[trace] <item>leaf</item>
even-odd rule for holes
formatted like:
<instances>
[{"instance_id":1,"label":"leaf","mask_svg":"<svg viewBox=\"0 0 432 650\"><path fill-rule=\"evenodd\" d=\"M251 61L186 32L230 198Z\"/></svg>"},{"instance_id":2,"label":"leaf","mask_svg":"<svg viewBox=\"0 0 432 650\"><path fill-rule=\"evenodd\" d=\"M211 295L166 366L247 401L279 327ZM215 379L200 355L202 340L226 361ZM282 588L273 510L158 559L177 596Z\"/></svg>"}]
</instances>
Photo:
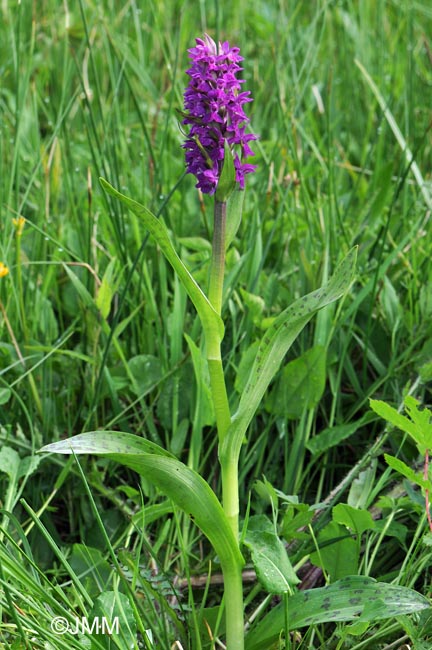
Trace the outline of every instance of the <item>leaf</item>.
<instances>
[{"instance_id":1,"label":"leaf","mask_svg":"<svg viewBox=\"0 0 432 650\"><path fill-rule=\"evenodd\" d=\"M63 267L71 282L78 294L81 300L84 307L91 309L96 310L95 302L92 296L76 274L71 270L67 264L63 264Z\"/></svg>"},{"instance_id":2,"label":"leaf","mask_svg":"<svg viewBox=\"0 0 432 650\"><path fill-rule=\"evenodd\" d=\"M251 370L253 364L258 350L259 343L260 342L256 341L249 346L242 354L235 378L235 382L234 387L237 392L241 395L247 383Z\"/></svg>"},{"instance_id":3,"label":"leaf","mask_svg":"<svg viewBox=\"0 0 432 650\"><path fill-rule=\"evenodd\" d=\"M89 625L91 627L92 621L96 621L101 630L97 635L98 643L91 646L91 650L96 650L100 648L100 644L108 650L119 646L113 640L108 632L111 630L118 633L123 642L120 647L134 649L136 646L136 638L137 628L133 610L128 598L122 592L105 591L97 597L91 610L88 617ZM102 627L105 622L106 628ZM118 619L117 625L115 620Z\"/></svg>"},{"instance_id":4,"label":"leaf","mask_svg":"<svg viewBox=\"0 0 432 650\"><path fill-rule=\"evenodd\" d=\"M201 351L191 338L185 333L185 338L187 342L191 355L197 389L196 406L197 427L200 428L203 426L213 426L215 421L214 410L209 384L208 371L207 365L203 361L203 357Z\"/></svg>"},{"instance_id":5,"label":"leaf","mask_svg":"<svg viewBox=\"0 0 432 650\"><path fill-rule=\"evenodd\" d=\"M369 402L370 406L374 412L397 428L407 433L415 439L416 435L416 429L414 423L405 416L401 414L394 408L385 402L378 400L370 399Z\"/></svg>"},{"instance_id":6,"label":"leaf","mask_svg":"<svg viewBox=\"0 0 432 650\"><path fill-rule=\"evenodd\" d=\"M226 458L238 458L245 433L258 407L269 384L277 371L284 356L298 335L316 311L336 300L343 295L350 285L352 280L357 252L357 248L353 248L339 265L331 279L324 287L313 292L296 301L276 318L265 334L261 342L238 407L237 413L233 416L232 421L220 451L221 463Z\"/></svg>"},{"instance_id":7,"label":"leaf","mask_svg":"<svg viewBox=\"0 0 432 650\"><path fill-rule=\"evenodd\" d=\"M25 476L29 476L35 472L39 465L41 460L39 457L33 456L27 456L20 459L20 463L17 475L18 480L19 479Z\"/></svg>"},{"instance_id":8,"label":"leaf","mask_svg":"<svg viewBox=\"0 0 432 650\"><path fill-rule=\"evenodd\" d=\"M428 409L424 407L421 411L419 408L420 402L408 394L404 401L405 410L415 425L416 437L415 439L421 454L424 456L427 450L432 448L432 412Z\"/></svg>"},{"instance_id":9,"label":"leaf","mask_svg":"<svg viewBox=\"0 0 432 650\"><path fill-rule=\"evenodd\" d=\"M352 481L347 498L347 504L355 508L365 509L368 505L370 494L374 487L375 483L375 478L377 467L377 458L373 457L369 464L363 471L359 472L358 476Z\"/></svg>"},{"instance_id":10,"label":"leaf","mask_svg":"<svg viewBox=\"0 0 432 650\"><path fill-rule=\"evenodd\" d=\"M112 577L112 568L108 561L104 558L101 551L93 547L77 543L72 545L72 553L69 561L70 565L77 576L83 584L87 592L92 598L96 596L109 585Z\"/></svg>"},{"instance_id":11,"label":"leaf","mask_svg":"<svg viewBox=\"0 0 432 650\"><path fill-rule=\"evenodd\" d=\"M21 458L16 450L8 446L3 446L0 450L0 474L5 473L8 477L7 486L4 494L1 495L0 501L2 508L6 511L12 512L16 502L17 502L24 486L24 481L19 488L19 479L29 476L36 470L39 464L39 459L32 456L28 456ZM2 524L2 527L6 529L8 525L8 517L5 511Z\"/></svg>"},{"instance_id":12,"label":"leaf","mask_svg":"<svg viewBox=\"0 0 432 650\"><path fill-rule=\"evenodd\" d=\"M313 438L309 440L306 444L307 449L314 455L323 453L329 449L335 446L352 435L361 427L371 419L371 415L365 414L366 415L356 421L349 424L336 425L336 426L325 429Z\"/></svg>"},{"instance_id":13,"label":"leaf","mask_svg":"<svg viewBox=\"0 0 432 650\"><path fill-rule=\"evenodd\" d=\"M411 482L425 489L430 489L431 485L431 481L426 481L421 473L415 471L401 460L393 456L384 453L384 458L389 466L407 478Z\"/></svg>"},{"instance_id":14,"label":"leaf","mask_svg":"<svg viewBox=\"0 0 432 650\"><path fill-rule=\"evenodd\" d=\"M308 350L302 355L285 366L281 373L278 385L271 391L266 404L267 410L274 415L293 419L300 418L305 409L315 408L321 398L325 387L326 371L326 350L323 346L317 345Z\"/></svg>"},{"instance_id":15,"label":"leaf","mask_svg":"<svg viewBox=\"0 0 432 650\"><path fill-rule=\"evenodd\" d=\"M408 394L404 401L404 405L409 418L400 414L392 407L383 401L375 400L370 400L370 406L376 413L399 429L409 434L416 444L421 455L425 455L427 450L432 447L432 413L428 408L419 409L420 402Z\"/></svg>"},{"instance_id":16,"label":"leaf","mask_svg":"<svg viewBox=\"0 0 432 650\"><path fill-rule=\"evenodd\" d=\"M254 324L259 326L262 320L262 314L265 308L265 304L263 298L255 294L249 292L242 288L240 288L240 292L242 300L250 315Z\"/></svg>"},{"instance_id":17,"label":"leaf","mask_svg":"<svg viewBox=\"0 0 432 650\"><path fill-rule=\"evenodd\" d=\"M97 431L80 434L68 439L47 445L39 451L67 454L76 454L89 453L98 454L131 468L154 484L180 508L190 516L211 542L224 568L242 565L243 561L238 545L221 505L216 496L204 479L196 472L179 461L168 452L154 443L129 433L112 431L108 432Z\"/></svg>"},{"instance_id":18,"label":"leaf","mask_svg":"<svg viewBox=\"0 0 432 650\"><path fill-rule=\"evenodd\" d=\"M157 401L156 411L158 420L167 431L171 431L173 427L173 421L179 422L184 419L189 419L190 413L190 406L192 399L193 383L190 379L191 375L191 371L190 366L182 365L164 381ZM181 398L177 400L176 395L181 396Z\"/></svg>"},{"instance_id":19,"label":"leaf","mask_svg":"<svg viewBox=\"0 0 432 650\"><path fill-rule=\"evenodd\" d=\"M162 376L160 360L153 355L142 354L131 358L128 362L129 369L135 381L132 386L132 389L136 395L141 396L148 392L153 387L158 383Z\"/></svg>"},{"instance_id":20,"label":"leaf","mask_svg":"<svg viewBox=\"0 0 432 650\"><path fill-rule=\"evenodd\" d=\"M406 540L409 528L407 526L391 519L391 517L386 517L388 518L380 519L374 522L375 526L375 531L382 534L386 536L395 537L399 541L401 546L404 547L406 544Z\"/></svg>"},{"instance_id":21,"label":"leaf","mask_svg":"<svg viewBox=\"0 0 432 650\"><path fill-rule=\"evenodd\" d=\"M345 627L344 632L350 635L357 636L362 636L367 630L369 626L369 621L359 621L357 622L352 624Z\"/></svg>"},{"instance_id":22,"label":"leaf","mask_svg":"<svg viewBox=\"0 0 432 650\"><path fill-rule=\"evenodd\" d=\"M332 509L332 518L334 522L341 524L352 530L358 535L362 535L363 532L374 529L375 525L371 515L367 510L358 509L346 504L339 503Z\"/></svg>"},{"instance_id":23,"label":"leaf","mask_svg":"<svg viewBox=\"0 0 432 650\"><path fill-rule=\"evenodd\" d=\"M397 293L393 285L387 276L384 276L383 286L379 294L379 297L390 331L395 332L401 319L402 309Z\"/></svg>"},{"instance_id":24,"label":"leaf","mask_svg":"<svg viewBox=\"0 0 432 650\"><path fill-rule=\"evenodd\" d=\"M35 472L39 465L40 459L33 456L27 456L23 458L20 458L19 454L13 449L7 446L3 446L0 451L0 472L6 473L13 483L14 483L24 476L28 476Z\"/></svg>"},{"instance_id":25,"label":"leaf","mask_svg":"<svg viewBox=\"0 0 432 650\"><path fill-rule=\"evenodd\" d=\"M96 305L100 311L103 318L106 319L108 316L111 308L111 304L115 289L113 281L114 271L116 260L112 258L106 269L100 286L97 293L96 301Z\"/></svg>"},{"instance_id":26,"label":"leaf","mask_svg":"<svg viewBox=\"0 0 432 650\"><path fill-rule=\"evenodd\" d=\"M224 160L222 169L217 186L215 197L217 202L226 202L236 187L236 176L232 151L226 139L224 141Z\"/></svg>"},{"instance_id":27,"label":"leaf","mask_svg":"<svg viewBox=\"0 0 432 650\"><path fill-rule=\"evenodd\" d=\"M178 276L188 295L197 310L208 340L212 333L217 332L219 340L223 338L224 327L223 322L195 280L179 257L172 244L169 237L167 228L161 219L156 218L149 210L137 202L125 196L119 192L104 179L100 178L100 183L103 189L109 194L119 199L126 207L143 220L145 225Z\"/></svg>"},{"instance_id":28,"label":"leaf","mask_svg":"<svg viewBox=\"0 0 432 650\"><path fill-rule=\"evenodd\" d=\"M301 627L333 621L380 620L421 611L430 607L428 599L411 589L376 581L371 578L359 576L349 576L326 587L298 592L288 599L289 630L294 630ZM285 605L281 602L246 635L245 650L268 650L278 639L285 626Z\"/></svg>"},{"instance_id":29,"label":"leaf","mask_svg":"<svg viewBox=\"0 0 432 650\"><path fill-rule=\"evenodd\" d=\"M332 580L337 580L354 573L358 570L359 554L359 547L355 540L348 535L346 528L334 522L331 522L322 529L318 535L318 540L319 552L313 552L310 556L310 561L316 566L323 568L330 576Z\"/></svg>"},{"instance_id":30,"label":"leaf","mask_svg":"<svg viewBox=\"0 0 432 650\"><path fill-rule=\"evenodd\" d=\"M18 474L20 462L20 458L18 453L12 448L7 446L3 446L0 450L0 472L4 472L11 480L15 481Z\"/></svg>"},{"instance_id":31,"label":"leaf","mask_svg":"<svg viewBox=\"0 0 432 650\"><path fill-rule=\"evenodd\" d=\"M432 361L428 361L430 362L426 362L419 367L419 373L422 383L426 383L432 380Z\"/></svg>"},{"instance_id":32,"label":"leaf","mask_svg":"<svg viewBox=\"0 0 432 650\"><path fill-rule=\"evenodd\" d=\"M244 190L236 189L230 196L227 202L225 247L228 249L236 235L241 222L243 205L245 193Z\"/></svg>"},{"instance_id":33,"label":"leaf","mask_svg":"<svg viewBox=\"0 0 432 650\"><path fill-rule=\"evenodd\" d=\"M12 392L9 388L5 387L4 388L0 388L0 405L2 405L6 404L9 400L12 394Z\"/></svg>"},{"instance_id":34,"label":"leaf","mask_svg":"<svg viewBox=\"0 0 432 650\"><path fill-rule=\"evenodd\" d=\"M67 439L46 445L39 450L39 453L47 452L65 454L69 454L73 453L78 454L129 454L133 455L146 454L151 454L175 458L172 454L156 444L143 438L130 433L115 431L95 431L79 434Z\"/></svg>"},{"instance_id":35,"label":"leaf","mask_svg":"<svg viewBox=\"0 0 432 650\"><path fill-rule=\"evenodd\" d=\"M188 630L192 639L198 635L202 645L201 650L213 650L215 647L214 642L215 630L218 637L225 635L225 622L223 617L220 612L220 606L214 606L212 607L201 607L198 612L193 611L188 614L187 620ZM193 644L194 649L201 646Z\"/></svg>"},{"instance_id":36,"label":"leaf","mask_svg":"<svg viewBox=\"0 0 432 650\"><path fill-rule=\"evenodd\" d=\"M312 522L314 515L314 511L308 504L292 504L287 508L282 521L282 534L285 540L289 542L294 539L308 538L308 535L302 531Z\"/></svg>"},{"instance_id":37,"label":"leaf","mask_svg":"<svg viewBox=\"0 0 432 650\"><path fill-rule=\"evenodd\" d=\"M291 586L301 582L297 577L289 559L284 545L275 532L272 522L265 515L257 515L249 519L247 532L243 543L250 551L252 560L259 580L268 593L280 594L291 591Z\"/></svg>"}]
</instances>

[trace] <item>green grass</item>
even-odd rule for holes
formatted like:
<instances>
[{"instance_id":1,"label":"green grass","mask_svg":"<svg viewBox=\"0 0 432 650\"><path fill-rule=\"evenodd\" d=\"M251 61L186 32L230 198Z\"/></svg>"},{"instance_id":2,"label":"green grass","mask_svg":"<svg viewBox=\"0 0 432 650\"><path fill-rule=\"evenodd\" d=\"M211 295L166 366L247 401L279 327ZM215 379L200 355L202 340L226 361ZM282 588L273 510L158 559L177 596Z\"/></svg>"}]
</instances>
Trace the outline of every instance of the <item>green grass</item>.
<instances>
[{"instance_id":1,"label":"green grass","mask_svg":"<svg viewBox=\"0 0 432 650\"><path fill-rule=\"evenodd\" d=\"M103 460L81 459L81 466L57 456L34 457L40 446L93 428L114 428L142 435L174 452L218 489L215 433L205 364L194 367L185 331L199 348L201 336L198 320L178 281L136 217L100 191L99 175L165 219L184 261L203 285L208 273L212 204L199 200L192 177L185 175L177 108L181 108L188 48L205 31L241 46L246 84L255 100L248 107L253 130L261 137L256 145L258 171L248 179L243 221L227 261L224 355L228 389L233 408L239 399L249 351L272 317L298 297L319 286L354 243L359 245L357 279L345 301L321 313L298 339L285 364L317 344L326 347L325 386L319 403L294 413L286 396L288 371L281 370L248 433L242 454L240 483L243 515L250 499L251 513L275 512L294 564L305 566L315 547L310 533L298 540L288 525L292 515L302 513L280 494L276 504L274 488L307 504L349 502L381 510L384 528L365 532L355 571L430 593L430 547L421 542L426 529L423 497L386 468L382 452L399 455L410 465L418 464L417 451L394 430L382 438L384 422L367 414L369 396L400 406L407 391L430 405L432 342L431 140L430 136L432 12L426 0L204 2L22 2L0 4L0 259L11 271L0 282L0 505L5 510L0 541L0 648L86 647L84 640L50 633L51 617L89 614L100 591L124 594L134 625L114 647L153 647L144 632L150 628L159 647L200 648L196 632L203 608L218 604L220 586L192 589L196 576L219 573L217 562L196 529L135 474ZM302 629L301 648L385 648L398 639L424 649L432 634L428 621L392 620L345 639L347 626L331 624ZM310 445L323 430L351 424L354 430L337 445L317 449ZM248 612L259 618L264 594L255 582L248 588ZM320 546L332 511L324 508L310 523ZM27 220L19 242L13 220L21 215ZM389 112L385 112L358 61L373 81ZM398 141L395 124L414 157Z\"/></svg>"}]
</instances>

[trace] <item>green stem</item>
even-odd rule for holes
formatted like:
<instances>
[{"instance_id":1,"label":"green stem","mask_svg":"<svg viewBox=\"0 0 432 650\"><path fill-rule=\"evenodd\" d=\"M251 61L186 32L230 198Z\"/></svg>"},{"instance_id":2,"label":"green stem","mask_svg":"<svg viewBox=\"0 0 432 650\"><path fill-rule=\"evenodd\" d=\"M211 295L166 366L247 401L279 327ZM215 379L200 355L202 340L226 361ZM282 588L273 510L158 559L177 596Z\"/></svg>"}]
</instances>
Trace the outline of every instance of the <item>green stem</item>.
<instances>
[{"instance_id":1,"label":"green stem","mask_svg":"<svg viewBox=\"0 0 432 650\"><path fill-rule=\"evenodd\" d=\"M226 631L226 646L227 650L244 650L244 623L242 573L242 567L237 565L228 570L223 571L224 579L224 597L225 609Z\"/></svg>"},{"instance_id":2,"label":"green stem","mask_svg":"<svg viewBox=\"0 0 432 650\"><path fill-rule=\"evenodd\" d=\"M226 625L226 642L227 650L244 650L244 613L242 575L242 566L234 563L223 567L224 583L224 594ZM207 341L207 356L212 397L215 412L219 443L219 449L230 426L231 418L222 362L221 351L221 337L215 330ZM226 203L215 200L214 219L214 230L212 246L212 256L210 272L209 295L209 300L216 312L220 315L222 308L225 261L225 247ZM233 463L229 458L227 462L222 463L222 481L223 507L236 541L238 539L239 500L238 489L238 472L237 459Z\"/></svg>"},{"instance_id":3,"label":"green stem","mask_svg":"<svg viewBox=\"0 0 432 650\"><path fill-rule=\"evenodd\" d=\"M231 418L223 370L222 361L220 357L218 358L208 358L208 364L212 397L215 412L219 443L222 444L229 426L231 422Z\"/></svg>"},{"instance_id":4,"label":"green stem","mask_svg":"<svg viewBox=\"0 0 432 650\"><path fill-rule=\"evenodd\" d=\"M226 202L222 202L215 200L214 215L214 229L212 247L212 257L210 273L209 299L215 310L219 315L221 314L223 291L223 285L225 265L225 239L226 217Z\"/></svg>"},{"instance_id":5,"label":"green stem","mask_svg":"<svg viewBox=\"0 0 432 650\"><path fill-rule=\"evenodd\" d=\"M219 442L222 443L231 421L229 405L224 376L221 354L221 339L215 331L207 343L207 356L210 378L212 397L215 411ZM226 214L226 203L215 200L214 217L214 229L212 247L212 256L210 272L209 295L209 300L216 312L220 315L222 310L223 288L225 264L225 236Z\"/></svg>"},{"instance_id":6,"label":"green stem","mask_svg":"<svg viewBox=\"0 0 432 650\"><path fill-rule=\"evenodd\" d=\"M239 532L238 528L239 512L239 500L238 477L238 466L237 459L228 458L228 460L221 463L222 473L223 508L235 537L235 539L238 539Z\"/></svg>"}]
</instances>

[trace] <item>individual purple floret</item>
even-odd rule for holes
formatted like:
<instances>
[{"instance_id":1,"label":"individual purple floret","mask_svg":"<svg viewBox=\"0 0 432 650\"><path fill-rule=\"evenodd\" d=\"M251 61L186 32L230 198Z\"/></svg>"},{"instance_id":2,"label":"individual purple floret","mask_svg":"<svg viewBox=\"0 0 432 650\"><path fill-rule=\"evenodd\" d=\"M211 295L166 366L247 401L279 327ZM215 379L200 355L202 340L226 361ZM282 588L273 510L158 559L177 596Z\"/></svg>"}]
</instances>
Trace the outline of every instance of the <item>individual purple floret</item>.
<instances>
[{"instance_id":1,"label":"individual purple floret","mask_svg":"<svg viewBox=\"0 0 432 650\"><path fill-rule=\"evenodd\" d=\"M198 181L196 187L206 194L211 194L215 192L222 169L224 157L224 140L229 144L233 153L237 181L244 190L245 174L255 171L255 166L243 162L245 158L254 154L249 145L249 141L256 140L257 136L245 132L249 120L243 110L243 105L251 101L249 91L240 92L243 81L236 78L237 73L243 69L237 64L244 59L239 54L239 47L230 47L228 41L218 45L206 34L203 39L196 38L196 47L188 50L193 65L187 72L190 78L190 82L184 93L184 101L185 111L183 123L192 127L184 144L187 172L195 175Z\"/></svg>"}]
</instances>

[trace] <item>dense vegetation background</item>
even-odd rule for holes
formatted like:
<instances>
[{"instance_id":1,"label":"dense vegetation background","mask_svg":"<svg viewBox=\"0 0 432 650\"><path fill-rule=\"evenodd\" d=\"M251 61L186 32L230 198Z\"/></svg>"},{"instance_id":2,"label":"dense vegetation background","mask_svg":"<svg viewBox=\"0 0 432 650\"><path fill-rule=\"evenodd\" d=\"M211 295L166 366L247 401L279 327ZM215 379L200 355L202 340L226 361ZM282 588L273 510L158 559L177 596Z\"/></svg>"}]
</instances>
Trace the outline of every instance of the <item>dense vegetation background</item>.
<instances>
[{"instance_id":1,"label":"dense vegetation background","mask_svg":"<svg viewBox=\"0 0 432 650\"><path fill-rule=\"evenodd\" d=\"M241 463L242 508L274 515L307 587L322 584L323 577L360 573L410 586L430 596L430 548L422 539L427 527L423 495L387 468L382 453L396 454L415 469L423 465L416 448L369 411L368 398L375 397L400 408L407 393L430 405L432 372L431 205L432 10L426 0L380 0L173 2L4 0L0 5L0 260L10 271L0 279L0 501L3 510L0 563L1 647L78 647L49 633L49 620L58 602L76 611L119 581L109 550L114 550L137 597L133 607L161 647L194 647L194 612L217 601L217 586L203 592L190 583L208 572L211 553L204 540L146 481L108 461L70 458L34 456L43 444L96 428L130 431L163 445L199 471L218 489L214 420L203 368L197 376L184 332L200 346L200 323L177 280L138 219L100 191L99 175L164 218L184 261L203 285L207 279L212 223L212 202L198 196L192 176L185 176L178 114L186 81L187 51L204 32L242 47L245 85L255 99L248 107L257 141L257 172L248 178L243 221L227 261L224 356L232 405L238 400L255 343L276 314L296 298L320 286L350 247L360 246L356 280L344 301L320 314L296 341L249 432ZM383 648L399 639L424 650L430 637L426 619L415 625L406 619L363 629L359 638L332 624L302 631L304 648ZM348 528L333 520L331 507L340 501L371 512L376 525L354 541ZM265 598L253 582L248 603L251 612ZM325 504L313 520L307 506Z\"/></svg>"}]
</instances>

